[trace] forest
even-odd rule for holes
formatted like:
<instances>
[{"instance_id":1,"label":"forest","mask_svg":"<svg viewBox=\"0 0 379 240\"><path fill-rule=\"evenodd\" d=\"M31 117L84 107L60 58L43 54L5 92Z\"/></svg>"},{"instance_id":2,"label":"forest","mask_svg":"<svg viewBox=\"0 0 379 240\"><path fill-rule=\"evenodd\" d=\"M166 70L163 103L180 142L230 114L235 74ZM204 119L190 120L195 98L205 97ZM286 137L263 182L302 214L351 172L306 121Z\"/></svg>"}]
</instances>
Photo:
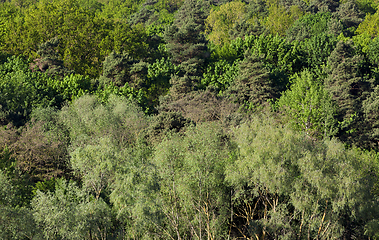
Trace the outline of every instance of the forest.
<instances>
[{"instance_id":1,"label":"forest","mask_svg":"<svg viewBox=\"0 0 379 240\"><path fill-rule=\"evenodd\" d=\"M193 239L304 240L315 239L366 240L379 239L379 0L7 0L0 0L0 239L62 239L66 240L167 239L178 240Z\"/></svg>"}]
</instances>

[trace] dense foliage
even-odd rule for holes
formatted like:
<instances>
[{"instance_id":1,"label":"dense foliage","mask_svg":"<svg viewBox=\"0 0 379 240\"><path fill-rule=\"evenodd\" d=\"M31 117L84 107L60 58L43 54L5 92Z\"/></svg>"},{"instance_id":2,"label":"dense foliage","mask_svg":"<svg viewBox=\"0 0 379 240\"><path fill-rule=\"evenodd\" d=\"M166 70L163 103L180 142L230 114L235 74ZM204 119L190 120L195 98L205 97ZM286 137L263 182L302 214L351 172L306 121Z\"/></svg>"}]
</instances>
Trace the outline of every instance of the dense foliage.
<instances>
[{"instance_id":1,"label":"dense foliage","mask_svg":"<svg viewBox=\"0 0 379 240\"><path fill-rule=\"evenodd\" d=\"M137 0L2 0L0 4L0 239L304 239L379 239L379 4L374 0L308 1L264 0Z\"/></svg>"}]
</instances>

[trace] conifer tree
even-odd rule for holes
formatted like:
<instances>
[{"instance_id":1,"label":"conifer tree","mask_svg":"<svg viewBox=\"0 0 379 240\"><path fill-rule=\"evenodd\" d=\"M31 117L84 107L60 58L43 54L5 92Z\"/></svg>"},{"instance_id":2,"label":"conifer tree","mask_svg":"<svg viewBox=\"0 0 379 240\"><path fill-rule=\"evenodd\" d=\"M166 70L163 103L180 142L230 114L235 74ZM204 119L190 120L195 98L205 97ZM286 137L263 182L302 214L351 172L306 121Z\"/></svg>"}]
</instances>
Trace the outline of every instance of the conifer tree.
<instances>
[{"instance_id":1,"label":"conifer tree","mask_svg":"<svg viewBox=\"0 0 379 240\"><path fill-rule=\"evenodd\" d=\"M64 65L63 61L60 59L59 52L59 46L60 40L57 36L43 43L39 46L39 50L37 52L38 55L40 55L40 58L35 59L33 64L32 62L31 66L32 70L36 70L37 69L43 72L47 71L46 72L52 75L56 74L61 76L66 75L73 73L73 71L68 70Z\"/></svg>"},{"instance_id":2,"label":"conifer tree","mask_svg":"<svg viewBox=\"0 0 379 240\"><path fill-rule=\"evenodd\" d=\"M241 104L248 102L254 106L258 106L266 102L270 99L274 98L276 94L273 82L270 78L270 73L264 66L263 62L264 56L257 56L248 52L245 55L245 59L240 65L240 69L239 74L235 81L229 88L227 91L235 101Z\"/></svg>"},{"instance_id":3,"label":"conifer tree","mask_svg":"<svg viewBox=\"0 0 379 240\"><path fill-rule=\"evenodd\" d=\"M103 63L103 73L101 77L100 75L99 81L103 84L107 84L111 83L111 82L117 86L121 87L125 85L125 83L129 82L131 77L130 74L130 70L132 66L135 62L128 54L124 53L125 54L120 54L113 52L109 55L108 55Z\"/></svg>"},{"instance_id":4,"label":"conifer tree","mask_svg":"<svg viewBox=\"0 0 379 240\"><path fill-rule=\"evenodd\" d=\"M181 70L178 74L171 79L172 88L170 90L170 95L175 98L194 89L199 82L203 72L203 67L205 60L209 55L207 47L207 42L204 35L205 25L204 20L205 22L206 15L204 11L204 4L195 0L186 0L175 16L174 24L168 28L165 33L165 40L168 42L167 47L172 56L172 61L175 65L179 65Z\"/></svg>"},{"instance_id":5,"label":"conifer tree","mask_svg":"<svg viewBox=\"0 0 379 240\"><path fill-rule=\"evenodd\" d=\"M340 41L328 59L329 70L328 75L325 81L325 88L330 94L332 99L339 107L337 119L340 123L341 130L345 131L341 133L340 137L344 140L348 140L346 133L354 133L355 138L350 138L354 135L348 134L350 139L354 139L354 142L359 141L357 137L361 137L358 121L362 114L362 102L365 98L367 96L370 84L361 76L359 66L363 59L361 55L356 54L355 49L351 41L345 42Z\"/></svg>"},{"instance_id":6,"label":"conifer tree","mask_svg":"<svg viewBox=\"0 0 379 240\"><path fill-rule=\"evenodd\" d=\"M344 26L345 32L345 36L348 35L353 35L355 31L359 24L363 21L364 17L364 13L359 9L356 2L352 0L348 0L348 1L342 3L338 8L336 14Z\"/></svg>"},{"instance_id":7,"label":"conifer tree","mask_svg":"<svg viewBox=\"0 0 379 240\"><path fill-rule=\"evenodd\" d=\"M363 108L365 120L367 124L368 131L367 133L371 144L368 146L374 148L379 149L379 110L378 112L379 106L379 85L374 88L374 90L371 94L363 103Z\"/></svg>"}]
</instances>

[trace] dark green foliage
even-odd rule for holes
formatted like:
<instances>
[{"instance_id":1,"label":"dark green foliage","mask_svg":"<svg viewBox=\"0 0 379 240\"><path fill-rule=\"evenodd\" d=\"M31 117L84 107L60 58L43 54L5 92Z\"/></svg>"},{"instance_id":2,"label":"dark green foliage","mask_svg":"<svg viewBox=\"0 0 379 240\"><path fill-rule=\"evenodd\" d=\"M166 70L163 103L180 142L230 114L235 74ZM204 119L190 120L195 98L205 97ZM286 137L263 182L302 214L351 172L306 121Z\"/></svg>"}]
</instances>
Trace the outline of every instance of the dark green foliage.
<instances>
[{"instance_id":1,"label":"dark green foliage","mask_svg":"<svg viewBox=\"0 0 379 240\"><path fill-rule=\"evenodd\" d=\"M192 0L186 0L175 16L175 20L172 26L169 27L165 34L165 38L168 43L168 49L172 56L173 63L178 64L189 62L193 59L200 65L206 56L207 49L205 37L203 33L205 29L204 21L206 17L203 7L200 3Z\"/></svg>"},{"instance_id":2,"label":"dark green foliage","mask_svg":"<svg viewBox=\"0 0 379 240\"><path fill-rule=\"evenodd\" d=\"M370 135L368 136L370 141L371 142L370 147L377 149L379 149L379 110L378 112L379 106L379 86L376 86L373 91L367 98L363 103L363 109L365 121L367 122L367 126L366 134Z\"/></svg>"},{"instance_id":3,"label":"dark green foliage","mask_svg":"<svg viewBox=\"0 0 379 240\"><path fill-rule=\"evenodd\" d=\"M313 13L322 12L335 12L338 7L340 2L336 0L310 0L308 10Z\"/></svg>"},{"instance_id":4,"label":"dark green foliage","mask_svg":"<svg viewBox=\"0 0 379 240\"><path fill-rule=\"evenodd\" d=\"M181 94L193 91L200 82L200 77L203 71L203 65L205 60L209 55L207 48L207 42L203 33L205 29L204 21L206 17L203 4L194 0L186 0L177 13L173 25L168 28L165 33L165 38L168 44L167 46L168 50L172 56L172 62L177 65L180 65L180 73L175 76L171 79L172 88L170 90L170 95L177 99Z\"/></svg>"},{"instance_id":5,"label":"dark green foliage","mask_svg":"<svg viewBox=\"0 0 379 240\"><path fill-rule=\"evenodd\" d=\"M155 107L159 104L159 97L166 95L169 90L170 86L170 82L171 76L177 72L178 67L172 64L169 59L163 58L149 65L148 68L147 78L145 83L145 87L148 98L149 103Z\"/></svg>"},{"instance_id":6,"label":"dark green foliage","mask_svg":"<svg viewBox=\"0 0 379 240\"><path fill-rule=\"evenodd\" d=\"M100 95L103 100L106 100L108 96L103 96L110 94L122 95L137 101L138 103L146 112L151 113L155 111L155 108L158 104L159 97L166 95L170 86L169 82L172 74L174 74L178 68L167 59L163 58L151 64L141 61L133 60L128 54L119 54L112 52L106 59L103 64L103 73L99 80L100 86L97 90L97 94Z\"/></svg>"},{"instance_id":7,"label":"dark green foliage","mask_svg":"<svg viewBox=\"0 0 379 240\"><path fill-rule=\"evenodd\" d=\"M196 123L203 122L217 121L224 123L230 123L229 121L234 117L238 119L240 117L238 113L240 105L232 101L227 97L218 95L217 89L214 89L213 87L209 87L205 90L194 91L187 94L182 98L165 105L163 103L161 106L161 110L168 111L172 111L181 113L184 117L189 119Z\"/></svg>"},{"instance_id":8,"label":"dark green foliage","mask_svg":"<svg viewBox=\"0 0 379 240\"><path fill-rule=\"evenodd\" d=\"M69 70L63 65L63 61L59 59L60 57L58 53L58 46L60 41L57 37L47 41L39 46L39 51L38 49L37 54L41 57L39 58L34 60L34 62L30 67L33 71L38 70L43 72L47 72L50 75L58 75L63 76L68 75L73 73L74 72Z\"/></svg>"},{"instance_id":9,"label":"dark green foliage","mask_svg":"<svg viewBox=\"0 0 379 240\"><path fill-rule=\"evenodd\" d=\"M171 132L177 133L178 132L184 131L186 126L190 125L191 121L183 117L181 113L175 112L162 112L152 118L148 128L146 130L145 137L150 143L156 144L163 140L166 135Z\"/></svg>"},{"instance_id":10,"label":"dark green foliage","mask_svg":"<svg viewBox=\"0 0 379 240\"><path fill-rule=\"evenodd\" d=\"M129 21L134 25L138 24L139 23L148 24L149 20L155 15L155 11L154 6L157 2L156 0L146 0L142 5L138 11L139 12L137 12L130 16L130 20Z\"/></svg>"},{"instance_id":11,"label":"dark green foliage","mask_svg":"<svg viewBox=\"0 0 379 240\"><path fill-rule=\"evenodd\" d=\"M18 190L3 172L4 171L0 170L0 239L18 239L22 240L27 238L32 239L33 237L37 239L40 237L38 234L40 230L36 224L33 218L32 212L27 208L17 206L20 203L17 194L19 194Z\"/></svg>"},{"instance_id":12,"label":"dark green foliage","mask_svg":"<svg viewBox=\"0 0 379 240\"><path fill-rule=\"evenodd\" d=\"M328 72L328 76L325 80L325 88L330 94L333 100L339 106L337 119L341 124L341 137L346 140L352 136L355 138L349 140L353 142L359 142L359 136L362 136L359 128L363 126L357 122L362 115L362 101L366 98L368 93L370 90L370 84L362 76L360 72L360 66L362 62L362 56L357 54L351 42L342 42L340 41L328 59L328 64L329 68ZM354 134L349 137L345 134L346 131Z\"/></svg>"},{"instance_id":13,"label":"dark green foliage","mask_svg":"<svg viewBox=\"0 0 379 240\"><path fill-rule=\"evenodd\" d=\"M108 56L106 57L103 63L103 70L102 75L99 79L101 84L108 84L112 83L116 86L121 87L127 83L131 83L131 75L130 71L131 67L135 62L128 54L118 54L113 52Z\"/></svg>"},{"instance_id":14,"label":"dark green foliage","mask_svg":"<svg viewBox=\"0 0 379 240\"><path fill-rule=\"evenodd\" d=\"M258 107L268 102L268 100L275 98L278 94L277 89L270 77L270 73L265 67L263 63L265 56L259 56L255 55L250 52L246 52L245 59L241 62L239 67L240 69L238 76L233 83L226 92L234 101L240 104L245 104L250 105L250 104L254 107Z\"/></svg>"},{"instance_id":15,"label":"dark green foliage","mask_svg":"<svg viewBox=\"0 0 379 240\"><path fill-rule=\"evenodd\" d=\"M235 24L232 29L229 30L230 39L243 38L246 36L251 36L253 35L258 36L264 33L264 28L260 22L257 18L253 18L253 20L245 20L235 23Z\"/></svg>"},{"instance_id":16,"label":"dark green foliage","mask_svg":"<svg viewBox=\"0 0 379 240\"><path fill-rule=\"evenodd\" d=\"M358 7L358 3L357 5L356 1L348 0L348 1L341 3L337 10L336 15L341 22L342 22L344 29L344 35L347 36L352 36L354 33L359 24L364 20L364 14Z\"/></svg>"}]
</instances>

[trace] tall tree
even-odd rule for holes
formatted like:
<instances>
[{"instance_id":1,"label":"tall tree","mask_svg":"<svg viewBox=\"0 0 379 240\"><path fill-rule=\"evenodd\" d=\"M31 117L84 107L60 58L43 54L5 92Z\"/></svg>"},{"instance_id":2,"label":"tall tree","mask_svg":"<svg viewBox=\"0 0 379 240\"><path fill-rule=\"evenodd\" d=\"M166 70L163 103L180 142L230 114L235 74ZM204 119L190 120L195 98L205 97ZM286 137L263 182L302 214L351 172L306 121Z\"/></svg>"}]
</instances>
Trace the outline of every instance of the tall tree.
<instances>
[{"instance_id":1,"label":"tall tree","mask_svg":"<svg viewBox=\"0 0 379 240\"><path fill-rule=\"evenodd\" d=\"M259 106L267 102L267 100L274 98L276 95L274 84L270 77L270 73L268 69L264 66L263 62L264 56L258 56L247 50L244 61L241 62L239 74L235 80L226 92L231 95L232 99L237 102L241 104L251 104L255 107Z\"/></svg>"},{"instance_id":2,"label":"tall tree","mask_svg":"<svg viewBox=\"0 0 379 240\"><path fill-rule=\"evenodd\" d=\"M173 64L180 65L181 71L172 78L171 81L172 86L170 90L171 96L176 97L179 95L192 91L198 85L203 72L203 67L205 60L209 55L207 47L207 42L204 35L206 14L204 10L205 6L205 2L199 2L195 0L186 0L175 16L175 19L173 25L169 27L165 33L165 38L167 42L167 47L172 56Z\"/></svg>"},{"instance_id":3,"label":"tall tree","mask_svg":"<svg viewBox=\"0 0 379 240\"><path fill-rule=\"evenodd\" d=\"M357 54L352 42L344 42L340 41L334 50L328 58L328 64L329 68L328 72L328 76L325 80L325 88L330 94L333 100L339 107L337 119L341 124L341 129L340 136L343 140L347 140L355 142L362 136L360 130L361 125L357 124L362 114L362 102L366 97L369 92L370 84L362 75L360 71L360 66L363 59L361 55ZM352 135L345 133L355 133ZM355 135L355 139L351 137Z\"/></svg>"}]
</instances>

